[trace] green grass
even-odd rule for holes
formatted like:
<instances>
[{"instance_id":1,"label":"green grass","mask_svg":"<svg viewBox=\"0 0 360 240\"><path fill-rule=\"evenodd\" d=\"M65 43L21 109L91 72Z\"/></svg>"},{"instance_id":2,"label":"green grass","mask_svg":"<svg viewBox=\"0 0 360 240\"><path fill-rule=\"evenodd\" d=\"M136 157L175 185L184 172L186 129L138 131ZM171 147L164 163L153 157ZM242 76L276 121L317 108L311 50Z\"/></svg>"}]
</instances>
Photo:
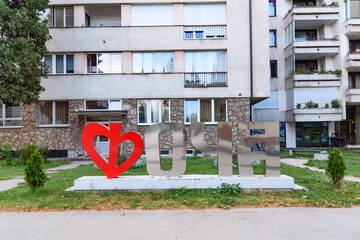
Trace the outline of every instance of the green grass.
<instances>
[{"instance_id":1,"label":"green grass","mask_svg":"<svg viewBox=\"0 0 360 240\"><path fill-rule=\"evenodd\" d=\"M282 159L287 158L313 158L315 153L319 153L321 151L308 152L294 151L294 155L289 155L289 150L281 150L280 152L280 156Z\"/></svg>"},{"instance_id":2,"label":"green grass","mask_svg":"<svg viewBox=\"0 0 360 240\"><path fill-rule=\"evenodd\" d=\"M355 176L356 177L360 177L360 154L357 153L351 150L343 150L342 152L347 168L346 172L344 173L347 175ZM309 160L307 164L306 165L308 166L317 167L324 170L327 165L327 161Z\"/></svg>"},{"instance_id":3,"label":"green grass","mask_svg":"<svg viewBox=\"0 0 360 240\"><path fill-rule=\"evenodd\" d=\"M333 189L330 179L325 174L311 171L307 169L303 169L281 164L281 173L294 177L297 184L304 186L310 190L309 192L267 193L260 191L244 194L236 186L226 186L222 189L202 190L188 190L184 189L163 191L159 192L154 191L144 192L113 191L109 192L64 192L64 190L72 186L75 179L84 176L104 175L101 171L94 168L92 164L74 169L62 171L51 175L50 180L44 187L33 192L26 184L21 184L17 188L0 193L0 210L26 211L39 210L94 209L101 210L124 209L204 209L211 208L256 207L305 206L310 207L347 207L360 206L360 184L351 182L345 182L343 190L339 191ZM187 164L186 174L217 174L217 168L213 166L213 160L204 158L189 158ZM147 174L146 167L135 169L131 168L125 175ZM163 168L170 167L170 159L164 159L162 163ZM262 166L258 166L255 173L262 173Z\"/></svg>"},{"instance_id":4,"label":"green grass","mask_svg":"<svg viewBox=\"0 0 360 240\"><path fill-rule=\"evenodd\" d=\"M17 176L23 176L24 174L24 166L13 166L7 167L9 166L0 165L0 180L6 180L11 179ZM44 164L44 169L52 168L55 167L71 163L68 161L58 161L56 162L50 162L46 164Z\"/></svg>"}]
</instances>

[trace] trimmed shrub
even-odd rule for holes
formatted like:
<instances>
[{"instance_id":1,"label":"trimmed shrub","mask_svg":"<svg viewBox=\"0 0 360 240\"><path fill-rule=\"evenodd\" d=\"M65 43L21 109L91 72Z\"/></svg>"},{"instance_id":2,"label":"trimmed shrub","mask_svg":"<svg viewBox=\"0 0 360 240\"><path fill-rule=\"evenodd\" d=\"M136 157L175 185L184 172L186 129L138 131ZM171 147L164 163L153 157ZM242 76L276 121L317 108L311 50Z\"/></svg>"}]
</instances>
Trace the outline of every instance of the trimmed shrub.
<instances>
[{"instance_id":1,"label":"trimmed shrub","mask_svg":"<svg viewBox=\"0 0 360 240\"><path fill-rule=\"evenodd\" d=\"M335 99L331 101L332 108L340 108L341 107L341 103L340 100L336 99Z\"/></svg>"},{"instance_id":2,"label":"trimmed shrub","mask_svg":"<svg viewBox=\"0 0 360 240\"><path fill-rule=\"evenodd\" d=\"M316 102L314 105L314 108L318 108L319 106L318 102L317 104Z\"/></svg>"},{"instance_id":3,"label":"trimmed shrub","mask_svg":"<svg viewBox=\"0 0 360 240\"><path fill-rule=\"evenodd\" d=\"M346 165L343 156L341 155L341 151L338 149L334 149L330 154L326 169L326 173L330 175L331 176L334 187L338 189L342 189L341 188L342 181L345 175L346 167Z\"/></svg>"},{"instance_id":4,"label":"trimmed shrub","mask_svg":"<svg viewBox=\"0 0 360 240\"><path fill-rule=\"evenodd\" d=\"M28 161L33 153L37 150L38 150L38 148L36 144L25 144L25 146L23 148L15 150L19 158L18 159L18 164L21 165L25 166L27 161Z\"/></svg>"},{"instance_id":5,"label":"trimmed shrub","mask_svg":"<svg viewBox=\"0 0 360 240\"><path fill-rule=\"evenodd\" d=\"M14 161L13 160L13 153L11 149L10 143L7 141L5 141L5 142L0 150L1 150L1 155L2 155L1 159L5 161L5 165L8 166L12 166Z\"/></svg>"},{"instance_id":6,"label":"trimmed shrub","mask_svg":"<svg viewBox=\"0 0 360 240\"><path fill-rule=\"evenodd\" d=\"M44 171L42 166L43 162L41 155L38 150L35 150L33 154L31 154L30 159L26 162L26 166L24 171L25 173L25 180L32 190L34 190L43 186L46 181L48 181L48 179Z\"/></svg>"}]
</instances>

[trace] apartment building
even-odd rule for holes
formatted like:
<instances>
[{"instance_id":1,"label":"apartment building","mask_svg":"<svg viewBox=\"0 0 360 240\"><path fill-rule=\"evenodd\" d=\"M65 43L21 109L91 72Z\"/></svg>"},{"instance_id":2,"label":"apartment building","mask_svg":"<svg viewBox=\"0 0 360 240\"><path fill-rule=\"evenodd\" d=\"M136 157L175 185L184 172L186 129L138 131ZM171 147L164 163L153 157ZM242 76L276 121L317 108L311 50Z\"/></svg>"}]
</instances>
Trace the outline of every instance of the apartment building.
<instances>
[{"instance_id":1,"label":"apartment building","mask_svg":"<svg viewBox=\"0 0 360 240\"><path fill-rule=\"evenodd\" d=\"M253 106L254 121L280 121L281 145L288 148L303 147L321 147L360 144L360 25L360 0L335 1L305 0L269 0L269 16L271 87L271 97Z\"/></svg>"},{"instance_id":2,"label":"apartment building","mask_svg":"<svg viewBox=\"0 0 360 240\"><path fill-rule=\"evenodd\" d=\"M39 103L32 105L13 104L12 106L1 106L0 127L1 142L7 140L16 148L28 143L36 143L41 146L46 146L59 156L75 157L84 154L81 142L82 130L86 124L94 122L106 125L110 123L122 123L122 132L134 131L143 136L146 128L151 124L172 122L182 125L187 129L192 122L206 122L208 144L216 144L216 131L218 123L227 121L233 123L233 146L237 145L244 133L238 129L238 124L250 122L251 115L251 103L260 102L270 96L269 45L269 35L268 0L245 1L233 0L84 0L51 0L46 16L49 20L51 39L47 44L48 52L44 59L49 67L49 77L41 81L46 90L41 94ZM171 154L171 133L163 132L160 138L161 154ZM100 152L106 154L109 148L108 138L99 136L94 143ZM123 153L131 153L131 143L125 142L120 146ZM189 140L187 153L192 154L195 150Z\"/></svg>"}]
</instances>

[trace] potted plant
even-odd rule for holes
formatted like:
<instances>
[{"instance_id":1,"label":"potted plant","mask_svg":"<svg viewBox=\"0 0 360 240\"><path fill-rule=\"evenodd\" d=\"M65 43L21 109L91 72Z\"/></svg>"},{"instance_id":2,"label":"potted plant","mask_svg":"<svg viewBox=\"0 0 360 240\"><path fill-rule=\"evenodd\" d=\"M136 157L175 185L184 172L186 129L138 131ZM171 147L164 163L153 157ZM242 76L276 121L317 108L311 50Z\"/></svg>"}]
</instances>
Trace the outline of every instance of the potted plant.
<instances>
[{"instance_id":1,"label":"potted plant","mask_svg":"<svg viewBox=\"0 0 360 240\"><path fill-rule=\"evenodd\" d=\"M307 108L311 109L315 107L315 104L312 100L305 103L305 108Z\"/></svg>"},{"instance_id":2,"label":"potted plant","mask_svg":"<svg viewBox=\"0 0 360 240\"><path fill-rule=\"evenodd\" d=\"M319 106L318 102L317 104L316 102L314 105L314 108L318 108Z\"/></svg>"},{"instance_id":3,"label":"potted plant","mask_svg":"<svg viewBox=\"0 0 360 240\"><path fill-rule=\"evenodd\" d=\"M325 106L325 108L329 108L329 104L327 103Z\"/></svg>"},{"instance_id":4,"label":"potted plant","mask_svg":"<svg viewBox=\"0 0 360 240\"><path fill-rule=\"evenodd\" d=\"M336 99L335 99L331 101L332 108L340 108L341 106L340 100Z\"/></svg>"},{"instance_id":5,"label":"potted plant","mask_svg":"<svg viewBox=\"0 0 360 240\"><path fill-rule=\"evenodd\" d=\"M301 104L300 103L296 105L297 109L301 109Z\"/></svg>"}]
</instances>

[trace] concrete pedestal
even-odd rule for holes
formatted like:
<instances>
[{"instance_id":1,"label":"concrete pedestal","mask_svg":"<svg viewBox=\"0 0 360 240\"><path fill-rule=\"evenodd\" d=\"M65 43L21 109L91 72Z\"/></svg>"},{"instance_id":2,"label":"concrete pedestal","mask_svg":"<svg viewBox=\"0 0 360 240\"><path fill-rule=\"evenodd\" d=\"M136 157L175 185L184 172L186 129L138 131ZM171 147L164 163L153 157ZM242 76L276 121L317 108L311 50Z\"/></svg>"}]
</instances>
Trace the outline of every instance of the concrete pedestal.
<instances>
[{"instance_id":1,"label":"concrete pedestal","mask_svg":"<svg viewBox=\"0 0 360 240\"><path fill-rule=\"evenodd\" d=\"M75 180L74 183L74 191L105 190L160 190L184 188L189 189L208 189L220 187L223 183L232 184L240 184L240 187L244 189L258 189L289 190L294 189L294 178L284 175L279 176L281 177L267 177L260 175L252 177L241 177L237 176L227 177L220 177L216 175L185 175L179 178L169 178L145 176L121 176L115 179L108 179L104 176L85 176Z\"/></svg>"}]
</instances>

